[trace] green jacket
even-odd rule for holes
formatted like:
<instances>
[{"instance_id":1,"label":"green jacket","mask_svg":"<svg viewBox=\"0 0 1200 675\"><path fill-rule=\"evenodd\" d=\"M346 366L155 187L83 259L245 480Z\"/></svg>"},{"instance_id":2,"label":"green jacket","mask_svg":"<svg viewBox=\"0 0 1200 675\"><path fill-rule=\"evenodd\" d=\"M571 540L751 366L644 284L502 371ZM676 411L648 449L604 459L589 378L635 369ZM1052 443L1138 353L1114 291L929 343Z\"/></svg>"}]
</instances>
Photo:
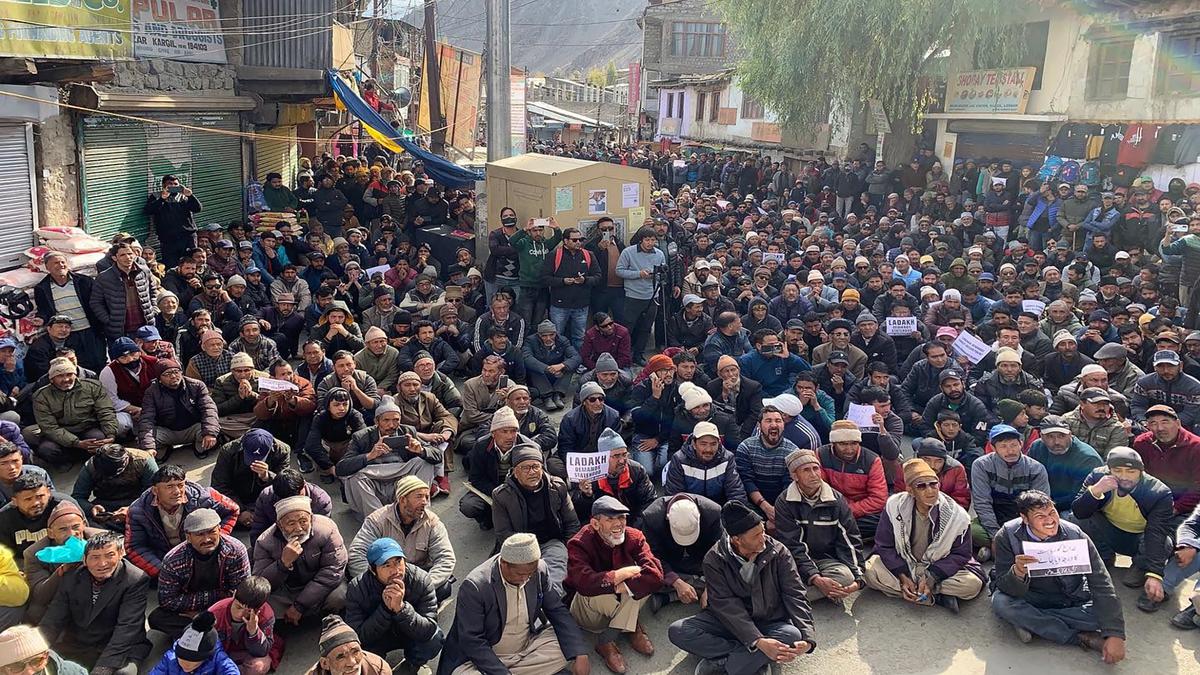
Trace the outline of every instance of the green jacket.
<instances>
[{"instance_id":1,"label":"green jacket","mask_svg":"<svg viewBox=\"0 0 1200 675\"><path fill-rule=\"evenodd\" d=\"M263 190L264 200L271 211L277 212L290 208L294 209L298 207L298 200L293 191L285 187L274 188L269 185L264 185Z\"/></svg>"},{"instance_id":2,"label":"green jacket","mask_svg":"<svg viewBox=\"0 0 1200 675\"><path fill-rule=\"evenodd\" d=\"M519 258L519 286L533 288L542 286L541 280L543 264L553 253L554 249L561 240L561 231L553 228L553 234L548 238L538 241L534 240L529 234L523 231L514 236L510 241L510 245L517 250Z\"/></svg>"},{"instance_id":3,"label":"green jacket","mask_svg":"<svg viewBox=\"0 0 1200 675\"><path fill-rule=\"evenodd\" d=\"M49 440L61 446L70 447L80 440L79 434L98 427L106 437L115 437L118 431L118 424L112 400L99 382L91 379L78 379L74 387L63 392L52 384L45 385L35 393L33 401L35 419L43 439Z\"/></svg>"}]
</instances>

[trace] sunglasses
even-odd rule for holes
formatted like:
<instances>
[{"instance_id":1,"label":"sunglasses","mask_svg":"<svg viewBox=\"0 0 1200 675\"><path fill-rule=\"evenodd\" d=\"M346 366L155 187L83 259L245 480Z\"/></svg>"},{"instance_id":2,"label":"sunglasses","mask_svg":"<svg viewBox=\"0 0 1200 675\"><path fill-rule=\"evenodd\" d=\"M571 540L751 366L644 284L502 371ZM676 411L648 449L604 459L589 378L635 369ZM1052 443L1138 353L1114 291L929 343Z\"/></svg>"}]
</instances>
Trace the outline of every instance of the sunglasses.
<instances>
[{"instance_id":1,"label":"sunglasses","mask_svg":"<svg viewBox=\"0 0 1200 675\"><path fill-rule=\"evenodd\" d=\"M926 490L936 490L939 486L939 481L933 481L931 482L927 482L917 483L913 485L914 489L923 491Z\"/></svg>"},{"instance_id":2,"label":"sunglasses","mask_svg":"<svg viewBox=\"0 0 1200 675\"><path fill-rule=\"evenodd\" d=\"M203 287L207 290L217 290L221 288L222 287L218 284L219 285L206 285Z\"/></svg>"},{"instance_id":3,"label":"sunglasses","mask_svg":"<svg viewBox=\"0 0 1200 675\"><path fill-rule=\"evenodd\" d=\"M19 675L29 670L40 672L45 665L49 656L48 652L39 654L19 662L0 667L0 672L4 675Z\"/></svg>"},{"instance_id":4,"label":"sunglasses","mask_svg":"<svg viewBox=\"0 0 1200 675\"><path fill-rule=\"evenodd\" d=\"M571 237L567 239L572 242L579 242L583 240L581 237Z\"/></svg>"},{"instance_id":5,"label":"sunglasses","mask_svg":"<svg viewBox=\"0 0 1200 675\"><path fill-rule=\"evenodd\" d=\"M606 399L602 396L594 395L583 400L586 402L598 402L603 401Z\"/></svg>"}]
</instances>

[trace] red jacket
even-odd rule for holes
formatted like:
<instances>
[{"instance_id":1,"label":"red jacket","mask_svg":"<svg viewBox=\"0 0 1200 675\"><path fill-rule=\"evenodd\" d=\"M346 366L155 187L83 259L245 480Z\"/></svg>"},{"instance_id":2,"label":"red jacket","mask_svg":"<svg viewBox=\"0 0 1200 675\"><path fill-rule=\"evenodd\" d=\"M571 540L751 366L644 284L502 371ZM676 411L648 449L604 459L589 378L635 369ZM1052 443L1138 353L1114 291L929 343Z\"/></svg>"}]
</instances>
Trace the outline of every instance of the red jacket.
<instances>
[{"instance_id":1,"label":"red jacket","mask_svg":"<svg viewBox=\"0 0 1200 675\"><path fill-rule=\"evenodd\" d=\"M852 462L845 462L835 455L831 444L821 446L818 454L822 465L822 473L825 481L842 494L850 504L852 514L856 519L864 516L881 513L888 497L888 489L881 459L877 454L868 449L860 447L859 455Z\"/></svg>"},{"instance_id":2,"label":"red jacket","mask_svg":"<svg viewBox=\"0 0 1200 675\"><path fill-rule=\"evenodd\" d=\"M968 477L964 466L955 459L947 457L939 474L940 491L946 494L965 509L969 509L971 500ZM897 476L895 482L896 493L907 490L902 471Z\"/></svg>"},{"instance_id":3,"label":"red jacket","mask_svg":"<svg viewBox=\"0 0 1200 675\"><path fill-rule=\"evenodd\" d=\"M1133 448L1142 457L1146 472L1162 481L1171 489L1174 500L1175 515L1189 515L1200 501L1200 437L1182 427L1174 445L1163 447L1158 444L1152 432L1143 432L1134 439Z\"/></svg>"},{"instance_id":4,"label":"red jacket","mask_svg":"<svg viewBox=\"0 0 1200 675\"><path fill-rule=\"evenodd\" d=\"M615 547L608 546L590 524L578 530L568 543L568 567L565 585L583 596L600 596L614 593L614 571L623 567L636 566L641 567L642 573L624 582L636 598L644 597L661 589L664 583L664 575L661 563L652 552L642 532L632 527L626 527L624 543Z\"/></svg>"},{"instance_id":5,"label":"red jacket","mask_svg":"<svg viewBox=\"0 0 1200 675\"><path fill-rule=\"evenodd\" d=\"M596 365L596 359L602 354L606 352L612 355L620 368L630 368L632 364L631 338L627 328L614 322L614 333L610 336L604 335L594 326L586 330L580 352L583 364L589 369L594 369Z\"/></svg>"}]
</instances>

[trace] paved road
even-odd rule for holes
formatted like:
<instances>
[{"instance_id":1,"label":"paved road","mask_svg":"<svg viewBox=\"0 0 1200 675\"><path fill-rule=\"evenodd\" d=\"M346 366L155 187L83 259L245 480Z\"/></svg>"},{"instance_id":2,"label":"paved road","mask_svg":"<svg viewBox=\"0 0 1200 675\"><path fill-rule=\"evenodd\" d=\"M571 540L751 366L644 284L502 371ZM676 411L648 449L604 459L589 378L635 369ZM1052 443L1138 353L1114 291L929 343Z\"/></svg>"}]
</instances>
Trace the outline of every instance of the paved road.
<instances>
[{"instance_id":1,"label":"paved road","mask_svg":"<svg viewBox=\"0 0 1200 675\"><path fill-rule=\"evenodd\" d=\"M785 673L822 672L843 675L880 672L909 674L945 672L1030 675L1034 673L1200 673L1197 649L1200 644L1200 631L1181 632L1166 623L1173 612L1166 609L1148 616L1134 607L1137 592L1118 585L1130 637L1127 661L1114 668L1106 667L1095 654L1035 641L1032 645L1022 645L1008 626L992 616L985 596L964 604L958 617L941 608L916 608L869 591L857 594L840 610L821 602L814 608L819 649ZM431 508L444 520L453 538L458 560L456 575L460 579L489 556L495 539L457 511L457 500L461 494L460 475L452 475L453 495L435 500ZM673 648L665 636L668 623L688 615L692 610L676 603L645 621L658 652L648 660L622 645L631 674L692 674L695 661ZM300 675L315 662L318 629L310 628L290 637L284 661L279 671L282 675ZM171 457L188 468L189 478L207 484L212 462L200 462L184 450ZM358 518L335 496L335 518L348 543L358 528ZM452 600L443 606L440 618L444 630L448 630L455 608ZM156 659L165 647L163 635L152 632ZM55 476L62 489L69 490L68 476ZM595 658L593 673L608 673Z\"/></svg>"}]
</instances>

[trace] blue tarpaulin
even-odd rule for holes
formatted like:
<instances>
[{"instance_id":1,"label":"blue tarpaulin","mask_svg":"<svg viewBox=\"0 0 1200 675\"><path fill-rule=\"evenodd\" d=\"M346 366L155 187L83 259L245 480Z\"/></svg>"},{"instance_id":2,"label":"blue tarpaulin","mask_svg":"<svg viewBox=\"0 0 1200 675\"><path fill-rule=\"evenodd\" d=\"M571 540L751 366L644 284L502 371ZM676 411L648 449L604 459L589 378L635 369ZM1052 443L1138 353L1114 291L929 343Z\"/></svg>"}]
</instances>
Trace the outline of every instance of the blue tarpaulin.
<instances>
[{"instance_id":1,"label":"blue tarpaulin","mask_svg":"<svg viewBox=\"0 0 1200 675\"><path fill-rule=\"evenodd\" d=\"M423 162L425 171L436 183L449 187L473 186L476 181L484 179L482 174L456 164L442 157L433 154L421 148L415 143L402 137L400 131L395 129L356 92L336 71L330 70L326 73L337 102L361 122L370 135L384 146L393 150L402 149Z\"/></svg>"}]
</instances>

